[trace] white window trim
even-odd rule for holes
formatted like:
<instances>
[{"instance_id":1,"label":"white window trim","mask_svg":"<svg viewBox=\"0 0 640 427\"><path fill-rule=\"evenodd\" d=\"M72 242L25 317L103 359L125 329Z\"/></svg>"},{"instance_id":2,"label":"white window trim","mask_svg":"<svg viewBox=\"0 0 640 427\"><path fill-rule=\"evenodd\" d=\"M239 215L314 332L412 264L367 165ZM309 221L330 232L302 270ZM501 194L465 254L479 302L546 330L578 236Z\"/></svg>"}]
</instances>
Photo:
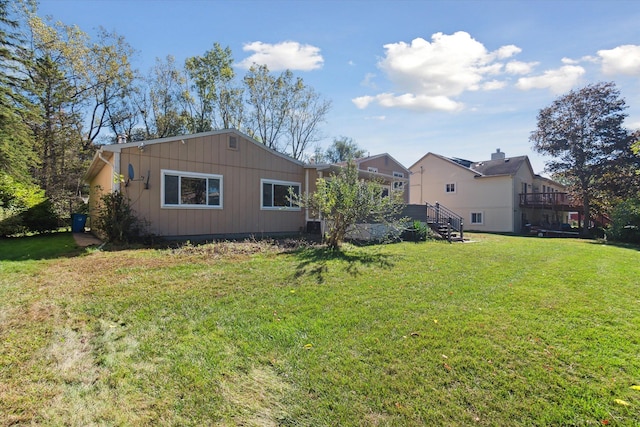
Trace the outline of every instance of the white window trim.
<instances>
[{"instance_id":1,"label":"white window trim","mask_svg":"<svg viewBox=\"0 0 640 427\"><path fill-rule=\"evenodd\" d=\"M404 173L402 172L393 171L392 174L394 179L393 184L393 190L396 191L400 191L404 190L404 182L405 184L404 177Z\"/></svg>"},{"instance_id":2,"label":"white window trim","mask_svg":"<svg viewBox=\"0 0 640 427\"><path fill-rule=\"evenodd\" d=\"M209 174L161 169L161 193L160 198L161 204L161 208L170 209L223 209L223 190L224 184L222 175L214 174ZM176 175L180 177L211 179L220 179L220 205L210 205L206 204L200 205L176 204L165 204L165 175ZM182 186L178 185L178 201L181 200L180 190Z\"/></svg>"},{"instance_id":3,"label":"white window trim","mask_svg":"<svg viewBox=\"0 0 640 427\"><path fill-rule=\"evenodd\" d=\"M449 182L444 184L444 190L445 194L455 194L457 191L457 183L455 182ZM449 185L453 185L454 191L447 191L447 186Z\"/></svg>"},{"instance_id":4,"label":"white window trim","mask_svg":"<svg viewBox=\"0 0 640 427\"><path fill-rule=\"evenodd\" d=\"M484 221L485 217L484 211L478 211L476 212L470 212L470 216L469 221L470 219L470 224L475 225L484 225ZM480 214L481 216L481 221L479 222L473 222L473 215L476 214Z\"/></svg>"},{"instance_id":5,"label":"white window trim","mask_svg":"<svg viewBox=\"0 0 640 427\"><path fill-rule=\"evenodd\" d=\"M301 194L302 186L300 182L295 182L278 180L268 179L261 179L259 191L260 191L260 210L293 211L299 211L302 209L298 206L292 206L288 207L284 206L264 206L264 199L263 188L264 184L271 184L291 186L297 186L299 190L297 194Z\"/></svg>"}]
</instances>

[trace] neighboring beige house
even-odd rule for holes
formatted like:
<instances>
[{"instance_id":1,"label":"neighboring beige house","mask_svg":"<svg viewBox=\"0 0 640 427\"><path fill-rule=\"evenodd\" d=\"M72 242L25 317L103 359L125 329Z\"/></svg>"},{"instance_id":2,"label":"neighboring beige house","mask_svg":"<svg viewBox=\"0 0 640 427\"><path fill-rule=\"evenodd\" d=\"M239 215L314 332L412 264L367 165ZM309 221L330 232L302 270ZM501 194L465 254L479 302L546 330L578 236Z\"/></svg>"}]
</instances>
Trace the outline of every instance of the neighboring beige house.
<instances>
[{"instance_id":1,"label":"neighboring beige house","mask_svg":"<svg viewBox=\"0 0 640 427\"><path fill-rule=\"evenodd\" d=\"M382 183L383 191L389 193L396 191L403 191L405 203L409 203L409 195L406 189L408 185L410 172L409 170L387 153L355 159L354 162L359 172L360 177L364 179L376 179ZM335 164L330 164L314 165L319 172L319 177L326 176L331 173L336 173L340 168L345 166L347 162L343 162Z\"/></svg>"},{"instance_id":2,"label":"neighboring beige house","mask_svg":"<svg viewBox=\"0 0 640 427\"><path fill-rule=\"evenodd\" d=\"M449 158L429 152L410 167L410 179L409 200L411 204L439 204L455 212L463 218L465 230L518 233L525 231L529 225L556 227L568 222L569 211L576 211L575 207L570 206L565 187L558 183L534 173L527 155L508 158L499 149L491 155L491 160L476 162L455 158Z\"/></svg>"},{"instance_id":3,"label":"neighboring beige house","mask_svg":"<svg viewBox=\"0 0 640 427\"><path fill-rule=\"evenodd\" d=\"M306 229L319 230L319 219L310 217L309 212L291 204L288 198L290 187L296 194L313 193L317 178L328 175L339 166L331 165L305 164L269 148L237 130L223 130L144 141L101 146L84 177L90 186L89 206L91 215L95 215L100 196L106 192L121 191L131 200L132 207L138 216L148 222L150 232L158 236L183 239L271 235L297 233ZM358 161L363 164L378 168L378 173L367 172L384 180L390 188L405 188L409 171L386 154ZM394 172L403 173L404 177L394 177Z\"/></svg>"}]
</instances>

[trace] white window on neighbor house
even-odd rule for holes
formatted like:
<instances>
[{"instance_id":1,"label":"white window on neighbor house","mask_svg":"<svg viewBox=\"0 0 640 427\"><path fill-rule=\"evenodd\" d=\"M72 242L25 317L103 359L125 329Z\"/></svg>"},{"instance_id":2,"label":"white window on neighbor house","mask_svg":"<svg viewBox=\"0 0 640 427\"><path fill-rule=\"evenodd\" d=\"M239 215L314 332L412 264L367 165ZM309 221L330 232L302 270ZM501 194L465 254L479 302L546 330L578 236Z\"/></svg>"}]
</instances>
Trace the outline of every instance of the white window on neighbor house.
<instances>
[{"instance_id":1,"label":"white window on neighbor house","mask_svg":"<svg viewBox=\"0 0 640 427\"><path fill-rule=\"evenodd\" d=\"M393 190L402 190L404 187L404 173L400 172L395 172L394 170L393 175L394 179L393 184Z\"/></svg>"},{"instance_id":2,"label":"white window on neighbor house","mask_svg":"<svg viewBox=\"0 0 640 427\"><path fill-rule=\"evenodd\" d=\"M266 210L300 210L300 209L291 198L291 195L298 196L300 195L301 184L296 182L261 179L261 209Z\"/></svg>"},{"instance_id":3,"label":"white window on neighbor house","mask_svg":"<svg viewBox=\"0 0 640 427\"><path fill-rule=\"evenodd\" d=\"M167 170L161 170L161 207L166 208L214 208L219 209L223 207L223 176L221 175L186 172Z\"/></svg>"},{"instance_id":4,"label":"white window on neighbor house","mask_svg":"<svg viewBox=\"0 0 640 427\"><path fill-rule=\"evenodd\" d=\"M445 192L448 193L455 193L456 191L456 184L454 183L449 183L445 184Z\"/></svg>"},{"instance_id":5,"label":"white window on neighbor house","mask_svg":"<svg viewBox=\"0 0 640 427\"><path fill-rule=\"evenodd\" d=\"M471 215L471 224L483 224L483 213L481 212L472 212Z\"/></svg>"},{"instance_id":6,"label":"white window on neighbor house","mask_svg":"<svg viewBox=\"0 0 640 427\"><path fill-rule=\"evenodd\" d=\"M368 167L367 170L369 172L378 173L378 168L374 167Z\"/></svg>"}]
</instances>

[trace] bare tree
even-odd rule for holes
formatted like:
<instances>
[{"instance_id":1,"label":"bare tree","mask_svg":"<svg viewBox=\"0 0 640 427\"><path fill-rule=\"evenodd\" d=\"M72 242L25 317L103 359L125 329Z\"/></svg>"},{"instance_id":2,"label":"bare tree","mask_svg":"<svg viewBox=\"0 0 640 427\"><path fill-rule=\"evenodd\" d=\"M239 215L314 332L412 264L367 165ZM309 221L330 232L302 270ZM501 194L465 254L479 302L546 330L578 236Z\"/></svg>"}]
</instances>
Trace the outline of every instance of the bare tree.
<instances>
[{"instance_id":1,"label":"bare tree","mask_svg":"<svg viewBox=\"0 0 640 427\"><path fill-rule=\"evenodd\" d=\"M320 139L319 130L319 125L324 122L327 114L331 106L330 102L322 99L312 88L302 85L295 88L292 94L288 112L287 123L287 128L288 144L290 148L289 154L296 159L301 160L309 146Z\"/></svg>"}]
</instances>

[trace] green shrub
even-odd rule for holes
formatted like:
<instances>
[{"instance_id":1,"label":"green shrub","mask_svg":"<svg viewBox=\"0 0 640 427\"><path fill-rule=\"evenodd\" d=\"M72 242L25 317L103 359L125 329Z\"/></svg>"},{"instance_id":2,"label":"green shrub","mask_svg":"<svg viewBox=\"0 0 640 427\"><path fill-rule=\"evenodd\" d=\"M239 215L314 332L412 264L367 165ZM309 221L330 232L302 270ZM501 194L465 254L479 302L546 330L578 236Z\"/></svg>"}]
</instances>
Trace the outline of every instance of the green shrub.
<instances>
[{"instance_id":1,"label":"green shrub","mask_svg":"<svg viewBox=\"0 0 640 427\"><path fill-rule=\"evenodd\" d=\"M607 237L612 240L616 241L632 243L640 243L640 199L631 199L618 204L614 209L611 216L612 221L607 230Z\"/></svg>"},{"instance_id":2,"label":"green shrub","mask_svg":"<svg viewBox=\"0 0 640 427\"><path fill-rule=\"evenodd\" d=\"M58 225L58 219L56 215L49 216L51 203L46 198L42 189L35 185L17 181L12 177L4 173L0 173L0 236L6 236L20 234L26 231L32 231L37 232L54 230Z\"/></svg>"},{"instance_id":3,"label":"green shrub","mask_svg":"<svg viewBox=\"0 0 640 427\"><path fill-rule=\"evenodd\" d=\"M101 196L97 217L94 223L106 241L112 243L129 243L140 240L145 236L145 225L135 214L130 205L130 200L120 192L116 191Z\"/></svg>"},{"instance_id":4,"label":"green shrub","mask_svg":"<svg viewBox=\"0 0 640 427\"><path fill-rule=\"evenodd\" d=\"M60 220L56 213L55 213L53 205L51 201L48 199L28 209L21 214L23 224L28 231L39 233L54 231L60 227Z\"/></svg>"},{"instance_id":5,"label":"green shrub","mask_svg":"<svg viewBox=\"0 0 640 427\"><path fill-rule=\"evenodd\" d=\"M0 237L4 237L21 234L25 232L25 228L22 221L22 217L19 213L11 215L6 211L2 213L3 217L0 221Z\"/></svg>"}]
</instances>

